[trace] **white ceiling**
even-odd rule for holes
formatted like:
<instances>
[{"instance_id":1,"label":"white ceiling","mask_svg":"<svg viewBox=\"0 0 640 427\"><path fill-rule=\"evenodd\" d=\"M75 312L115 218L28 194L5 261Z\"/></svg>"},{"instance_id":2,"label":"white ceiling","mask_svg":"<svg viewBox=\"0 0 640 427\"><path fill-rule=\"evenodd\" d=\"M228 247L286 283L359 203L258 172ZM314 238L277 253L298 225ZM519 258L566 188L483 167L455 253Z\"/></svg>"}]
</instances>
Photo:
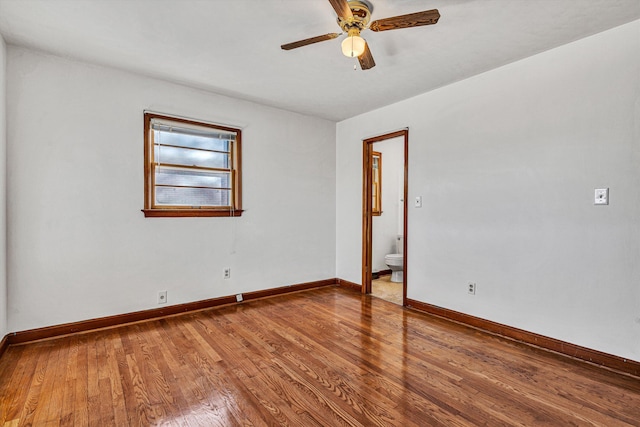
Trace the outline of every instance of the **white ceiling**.
<instances>
[{"instance_id":1,"label":"white ceiling","mask_svg":"<svg viewBox=\"0 0 640 427\"><path fill-rule=\"evenodd\" d=\"M640 0L373 0L373 20L435 8L442 14L436 25L375 33L367 30L362 35L368 41L377 66L368 71L354 70L355 60L344 57L340 50L340 38L290 51L280 50L281 44L332 32L340 32L334 11L328 0L0 0L0 30L7 43L21 45L91 62L119 68L285 109L337 121L387 105L640 18Z\"/></svg>"}]
</instances>

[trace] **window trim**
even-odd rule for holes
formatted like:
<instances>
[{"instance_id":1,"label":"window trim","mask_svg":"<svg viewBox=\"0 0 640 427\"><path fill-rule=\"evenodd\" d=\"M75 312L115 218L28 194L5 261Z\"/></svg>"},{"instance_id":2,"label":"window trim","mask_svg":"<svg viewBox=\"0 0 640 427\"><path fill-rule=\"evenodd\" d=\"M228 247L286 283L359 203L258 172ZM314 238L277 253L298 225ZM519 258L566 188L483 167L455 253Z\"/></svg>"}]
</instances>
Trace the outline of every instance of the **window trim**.
<instances>
[{"instance_id":1,"label":"window trim","mask_svg":"<svg viewBox=\"0 0 640 427\"><path fill-rule=\"evenodd\" d=\"M157 113L144 112L144 207L142 211L145 217L234 217L241 216L243 212L241 202L242 198L241 175L241 129L203 121L199 121ZM231 170L231 207L206 207L202 208L196 207L162 207L154 206L154 179L151 162L153 157L151 131L151 124L153 119L157 119L220 130L235 133L237 138L232 142L231 157L232 161Z\"/></svg>"},{"instance_id":2,"label":"window trim","mask_svg":"<svg viewBox=\"0 0 640 427\"><path fill-rule=\"evenodd\" d=\"M382 152L371 151L372 179L372 216L381 216L382 212ZM374 167L374 161L377 157L377 168Z\"/></svg>"}]
</instances>

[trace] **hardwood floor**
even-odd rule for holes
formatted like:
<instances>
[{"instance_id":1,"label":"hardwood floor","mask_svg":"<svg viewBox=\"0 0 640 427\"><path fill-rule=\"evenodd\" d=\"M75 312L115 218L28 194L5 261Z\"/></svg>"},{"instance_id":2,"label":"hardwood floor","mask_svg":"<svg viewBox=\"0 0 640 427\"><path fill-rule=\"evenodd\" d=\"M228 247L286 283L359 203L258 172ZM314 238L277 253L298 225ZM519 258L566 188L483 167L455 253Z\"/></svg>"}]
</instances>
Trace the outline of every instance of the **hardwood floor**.
<instances>
[{"instance_id":1,"label":"hardwood floor","mask_svg":"<svg viewBox=\"0 0 640 427\"><path fill-rule=\"evenodd\" d=\"M523 426L554 425L640 426L640 379L616 373L490 335L338 287L327 287L110 329L10 347L0 360L0 426L44 425L109 426L148 425L205 426L252 426L279 425L302 426Z\"/></svg>"}]
</instances>

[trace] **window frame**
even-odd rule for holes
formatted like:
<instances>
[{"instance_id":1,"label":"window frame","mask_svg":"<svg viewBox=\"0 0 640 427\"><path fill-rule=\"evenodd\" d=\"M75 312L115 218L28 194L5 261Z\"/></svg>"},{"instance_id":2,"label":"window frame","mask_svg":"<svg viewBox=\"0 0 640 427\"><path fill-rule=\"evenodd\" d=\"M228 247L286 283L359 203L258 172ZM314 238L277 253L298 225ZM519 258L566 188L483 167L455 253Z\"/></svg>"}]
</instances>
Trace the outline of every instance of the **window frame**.
<instances>
[{"instance_id":1,"label":"window frame","mask_svg":"<svg viewBox=\"0 0 640 427\"><path fill-rule=\"evenodd\" d=\"M372 216L380 216L382 213L382 152L371 151L372 180ZM376 163L377 158L377 168L375 167Z\"/></svg>"},{"instance_id":2,"label":"window frame","mask_svg":"<svg viewBox=\"0 0 640 427\"><path fill-rule=\"evenodd\" d=\"M144 207L142 211L146 217L229 217L242 216L241 193L241 129L222 125L151 112L144 112ZM227 132L235 133L236 139L230 143L230 152L231 162L230 169L231 177L230 206L206 206L202 207L186 206L170 206L164 207L155 203L155 177L153 164L154 158L154 141L151 126L154 119L207 128ZM190 168L206 170L208 169L195 166Z\"/></svg>"}]
</instances>

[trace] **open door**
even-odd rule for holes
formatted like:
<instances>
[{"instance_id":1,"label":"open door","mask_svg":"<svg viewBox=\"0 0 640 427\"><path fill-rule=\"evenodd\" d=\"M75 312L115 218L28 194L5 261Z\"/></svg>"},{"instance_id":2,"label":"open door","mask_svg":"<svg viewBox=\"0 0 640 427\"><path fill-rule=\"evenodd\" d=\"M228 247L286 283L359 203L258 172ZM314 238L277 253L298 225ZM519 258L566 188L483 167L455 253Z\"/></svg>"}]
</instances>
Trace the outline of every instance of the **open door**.
<instances>
[{"instance_id":1,"label":"open door","mask_svg":"<svg viewBox=\"0 0 640 427\"><path fill-rule=\"evenodd\" d=\"M403 295L402 297L403 305L406 305L407 281L407 248L408 232L407 220L408 204L407 200L408 194L408 129L401 130L363 140L363 185L362 234L363 238L362 249L362 293L369 294L372 290L372 260L374 197L374 170L372 158L374 143L394 138L402 137L404 142L404 188L403 201L404 205L403 214L403 233L404 237L403 246L404 259L403 268Z\"/></svg>"}]
</instances>

